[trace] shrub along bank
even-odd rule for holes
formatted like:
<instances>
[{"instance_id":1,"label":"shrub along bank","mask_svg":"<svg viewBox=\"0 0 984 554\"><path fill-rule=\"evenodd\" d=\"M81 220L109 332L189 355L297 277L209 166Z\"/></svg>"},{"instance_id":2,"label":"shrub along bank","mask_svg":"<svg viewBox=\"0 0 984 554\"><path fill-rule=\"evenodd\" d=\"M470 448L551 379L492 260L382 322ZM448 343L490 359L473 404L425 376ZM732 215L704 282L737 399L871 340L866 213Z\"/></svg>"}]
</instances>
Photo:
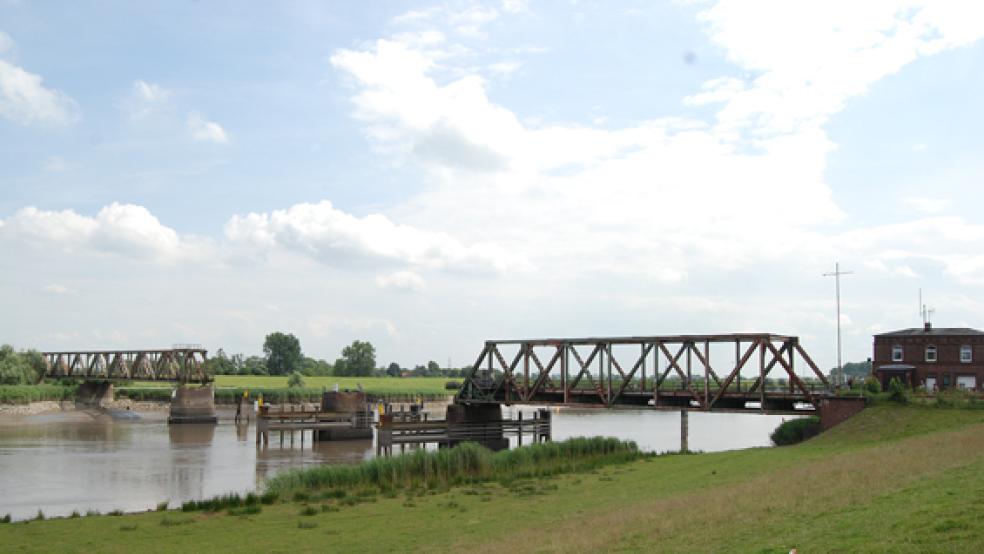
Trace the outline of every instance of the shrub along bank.
<instances>
[{"instance_id":1,"label":"shrub along bank","mask_svg":"<svg viewBox=\"0 0 984 554\"><path fill-rule=\"evenodd\" d=\"M784 421L776 428L770 436L773 443L777 446L785 446L795 444L819 434L820 430L820 418L815 416L800 418Z\"/></svg>"},{"instance_id":2,"label":"shrub along bank","mask_svg":"<svg viewBox=\"0 0 984 554\"><path fill-rule=\"evenodd\" d=\"M546 476L594 469L602 465L631 461L643 456L634 442L609 438L595 437L591 438L573 438L565 441L543 443L494 453L488 449L472 443L463 444L458 447L433 451L418 450L412 453L393 457L379 457L357 465L333 465L294 470L279 474L266 483L266 490L283 496L299 493L309 494L327 489L349 491L371 489L379 491L444 488L467 483L495 480L506 482L517 479Z\"/></svg>"},{"instance_id":3,"label":"shrub along bank","mask_svg":"<svg viewBox=\"0 0 984 554\"><path fill-rule=\"evenodd\" d=\"M52 384L40 384L38 385L0 385L0 404L26 404L32 402L73 400L77 395L78 385L72 384L68 385Z\"/></svg>"},{"instance_id":4,"label":"shrub along bank","mask_svg":"<svg viewBox=\"0 0 984 554\"><path fill-rule=\"evenodd\" d=\"M242 397L244 392L248 392L251 399L255 399L262 396L265 402L271 404L294 403L313 403L320 402L325 389L312 387L268 388L248 388L244 387L222 388L216 387L215 392L215 403L220 404L235 404ZM114 389L117 398L127 398L137 401L167 401L171 398L173 387L119 386ZM367 389L367 395L370 401L378 399L394 402L404 401L408 402L420 399L430 401L447 399L449 394L419 393L377 393Z\"/></svg>"}]
</instances>

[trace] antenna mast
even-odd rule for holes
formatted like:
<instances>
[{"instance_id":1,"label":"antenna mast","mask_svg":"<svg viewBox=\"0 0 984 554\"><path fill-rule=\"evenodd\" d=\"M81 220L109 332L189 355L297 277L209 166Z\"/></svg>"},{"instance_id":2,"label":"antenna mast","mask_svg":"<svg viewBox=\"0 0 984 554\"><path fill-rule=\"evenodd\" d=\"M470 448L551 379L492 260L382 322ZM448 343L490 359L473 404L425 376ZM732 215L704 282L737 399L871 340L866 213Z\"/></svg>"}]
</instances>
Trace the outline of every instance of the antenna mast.
<instances>
[{"instance_id":1,"label":"antenna mast","mask_svg":"<svg viewBox=\"0 0 984 554\"><path fill-rule=\"evenodd\" d=\"M835 277L836 304L837 324L837 370L835 380L837 385L843 385L842 354L841 326L840 305L840 276L853 274L853 271L841 271L839 268L839 262L835 262L835 271L831 273L826 273L822 276L831 276Z\"/></svg>"}]
</instances>

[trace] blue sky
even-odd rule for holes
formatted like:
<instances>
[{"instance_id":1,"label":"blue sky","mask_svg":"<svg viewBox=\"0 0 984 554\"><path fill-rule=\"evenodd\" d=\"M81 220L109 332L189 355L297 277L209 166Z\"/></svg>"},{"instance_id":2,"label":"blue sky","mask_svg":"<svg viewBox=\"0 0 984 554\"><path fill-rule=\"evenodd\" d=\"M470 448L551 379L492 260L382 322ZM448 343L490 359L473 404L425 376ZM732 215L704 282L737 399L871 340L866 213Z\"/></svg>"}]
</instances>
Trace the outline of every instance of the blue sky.
<instances>
[{"instance_id":1,"label":"blue sky","mask_svg":"<svg viewBox=\"0 0 984 554\"><path fill-rule=\"evenodd\" d=\"M873 332L918 325L916 293L922 287L940 325L983 327L984 232L979 98L984 84L984 26L973 5L885 0L858 7L848 3L623 2L125 3L67 4L0 1L0 245L6 254L0 262L1 341L34 348L144 347L189 341L254 354L270 330L294 331L308 354L332 359L352 339L372 339L383 361L468 363L488 337L769 331L799 335L823 366L834 364L833 282L820 276L838 260L856 273L844 281L845 359L867 358Z\"/></svg>"}]
</instances>

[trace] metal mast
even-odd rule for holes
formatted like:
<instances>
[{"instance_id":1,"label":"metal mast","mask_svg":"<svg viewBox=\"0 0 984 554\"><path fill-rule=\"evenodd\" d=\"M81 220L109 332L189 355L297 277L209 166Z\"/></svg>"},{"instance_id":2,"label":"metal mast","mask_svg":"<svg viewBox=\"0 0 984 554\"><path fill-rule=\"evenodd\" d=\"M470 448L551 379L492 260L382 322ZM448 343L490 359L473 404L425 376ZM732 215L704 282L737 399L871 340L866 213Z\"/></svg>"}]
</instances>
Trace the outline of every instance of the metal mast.
<instances>
[{"instance_id":1,"label":"metal mast","mask_svg":"<svg viewBox=\"0 0 984 554\"><path fill-rule=\"evenodd\" d=\"M831 273L826 273L822 276L831 276L835 277L836 304L837 322L837 374L834 379L838 385L843 385L843 375L841 353L842 348L841 331L840 302L840 275L846 275L853 274L853 271L840 271L839 266L839 262L835 262L835 271Z\"/></svg>"}]
</instances>

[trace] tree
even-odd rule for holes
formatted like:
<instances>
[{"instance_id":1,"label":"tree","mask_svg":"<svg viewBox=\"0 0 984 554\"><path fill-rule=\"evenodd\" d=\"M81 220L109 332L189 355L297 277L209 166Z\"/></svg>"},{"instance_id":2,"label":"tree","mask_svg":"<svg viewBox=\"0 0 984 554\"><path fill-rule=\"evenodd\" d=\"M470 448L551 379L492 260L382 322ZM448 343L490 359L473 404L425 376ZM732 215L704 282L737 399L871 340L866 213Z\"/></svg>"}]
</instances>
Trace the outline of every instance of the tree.
<instances>
[{"instance_id":1,"label":"tree","mask_svg":"<svg viewBox=\"0 0 984 554\"><path fill-rule=\"evenodd\" d=\"M336 361L335 375L365 376L371 376L376 366L375 355L375 350L371 343L356 340L350 345L345 347L342 352L342 355L344 363L340 364ZM339 370L343 371L341 374Z\"/></svg>"},{"instance_id":2,"label":"tree","mask_svg":"<svg viewBox=\"0 0 984 554\"><path fill-rule=\"evenodd\" d=\"M856 379L863 379L867 377L871 374L871 365L869 361L864 361L862 362L849 362L844 364L843 369L843 374L845 379L852 377ZM831 379L834 379L837 372L837 368L832 368L828 374Z\"/></svg>"},{"instance_id":3,"label":"tree","mask_svg":"<svg viewBox=\"0 0 984 554\"><path fill-rule=\"evenodd\" d=\"M263 351L266 356L266 366L271 375L286 375L300 368L303 357L299 341L294 335L275 332L266 336L263 346Z\"/></svg>"},{"instance_id":4,"label":"tree","mask_svg":"<svg viewBox=\"0 0 984 554\"><path fill-rule=\"evenodd\" d=\"M397 363L393 362L387 367L386 374L389 376L394 377L398 377L401 375L402 371L400 367Z\"/></svg>"},{"instance_id":5,"label":"tree","mask_svg":"<svg viewBox=\"0 0 984 554\"><path fill-rule=\"evenodd\" d=\"M427 365L427 376L442 376L442 371L439 364L436 361L430 360Z\"/></svg>"},{"instance_id":6,"label":"tree","mask_svg":"<svg viewBox=\"0 0 984 554\"><path fill-rule=\"evenodd\" d=\"M308 357L304 357L301 363L300 373L306 376L326 376L331 374L332 370L332 366L327 361Z\"/></svg>"},{"instance_id":7,"label":"tree","mask_svg":"<svg viewBox=\"0 0 984 554\"><path fill-rule=\"evenodd\" d=\"M228 357L222 348L219 348L215 356L209 359L208 360L205 365L206 371L209 375L228 375L237 373L236 368L233 363Z\"/></svg>"},{"instance_id":8,"label":"tree","mask_svg":"<svg viewBox=\"0 0 984 554\"><path fill-rule=\"evenodd\" d=\"M0 384L36 384L43 373L41 369L42 360L40 354L35 351L17 352L9 345L3 345L0 349Z\"/></svg>"},{"instance_id":9,"label":"tree","mask_svg":"<svg viewBox=\"0 0 984 554\"><path fill-rule=\"evenodd\" d=\"M269 373L264 358L257 356L251 356L243 361L243 366L241 372L244 375L268 375Z\"/></svg>"}]
</instances>

